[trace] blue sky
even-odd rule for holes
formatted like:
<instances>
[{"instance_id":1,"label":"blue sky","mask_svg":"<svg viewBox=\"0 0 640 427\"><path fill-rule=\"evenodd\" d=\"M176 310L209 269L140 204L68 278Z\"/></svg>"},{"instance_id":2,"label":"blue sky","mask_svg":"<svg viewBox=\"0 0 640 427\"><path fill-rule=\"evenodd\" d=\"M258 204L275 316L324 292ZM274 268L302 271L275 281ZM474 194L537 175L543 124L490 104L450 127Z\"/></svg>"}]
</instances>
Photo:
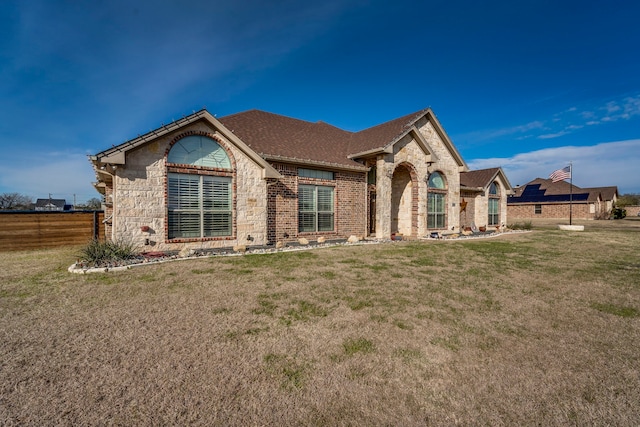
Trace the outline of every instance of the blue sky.
<instances>
[{"instance_id":1,"label":"blue sky","mask_svg":"<svg viewBox=\"0 0 640 427\"><path fill-rule=\"evenodd\" d=\"M616 185L621 193L640 193L640 2L550 1L403 1L327 0L322 2L292 1L250 1L20 0L2 0L0 10L0 192L19 192L38 198L51 196L81 202L98 195L90 184L95 179L86 157L205 107L218 117L255 108L310 121L321 120L347 130L357 131L430 106L471 169L502 166L514 187L574 162L574 184L583 187Z\"/></svg>"}]
</instances>

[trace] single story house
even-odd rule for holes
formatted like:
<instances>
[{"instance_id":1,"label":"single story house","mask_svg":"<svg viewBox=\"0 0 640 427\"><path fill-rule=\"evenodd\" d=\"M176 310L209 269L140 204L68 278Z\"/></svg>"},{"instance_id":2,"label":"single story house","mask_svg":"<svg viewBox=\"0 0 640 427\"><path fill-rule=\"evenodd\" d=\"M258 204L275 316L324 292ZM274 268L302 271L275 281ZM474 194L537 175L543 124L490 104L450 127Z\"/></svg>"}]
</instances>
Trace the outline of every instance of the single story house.
<instances>
[{"instance_id":1,"label":"single story house","mask_svg":"<svg viewBox=\"0 0 640 427\"><path fill-rule=\"evenodd\" d=\"M202 110L89 157L97 176L96 189L104 195L105 235L114 238L138 239L160 250L199 248L205 249L243 245L267 245L299 239L339 239L351 236L385 238L400 235L406 238L420 238L434 233L455 232L468 225L496 227L507 223L507 197L513 190L501 167L471 172L430 108L357 132L349 132L323 122L309 122L258 110L252 110L218 118Z\"/></svg>"},{"instance_id":2,"label":"single story house","mask_svg":"<svg viewBox=\"0 0 640 427\"><path fill-rule=\"evenodd\" d=\"M68 211L72 209L72 205L67 204L65 199L38 198L34 206L34 210L39 211Z\"/></svg>"},{"instance_id":3,"label":"single story house","mask_svg":"<svg viewBox=\"0 0 640 427\"><path fill-rule=\"evenodd\" d=\"M588 188L581 188L564 181L553 182L549 179L537 178L525 185L516 187L513 195L507 198L509 220L514 221L518 220L545 219L569 219L571 207L571 218L588 220L599 219L608 219L614 207L618 197L618 192L616 186Z\"/></svg>"}]
</instances>

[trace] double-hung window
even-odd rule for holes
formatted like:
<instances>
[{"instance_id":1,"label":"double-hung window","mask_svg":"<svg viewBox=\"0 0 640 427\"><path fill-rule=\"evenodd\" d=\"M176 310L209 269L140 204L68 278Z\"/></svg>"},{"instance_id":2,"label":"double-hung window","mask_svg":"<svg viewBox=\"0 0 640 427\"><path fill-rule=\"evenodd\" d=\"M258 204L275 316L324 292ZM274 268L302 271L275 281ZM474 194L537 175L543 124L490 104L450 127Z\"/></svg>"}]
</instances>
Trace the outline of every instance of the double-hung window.
<instances>
[{"instance_id":1,"label":"double-hung window","mask_svg":"<svg viewBox=\"0 0 640 427\"><path fill-rule=\"evenodd\" d=\"M311 185L305 185L301 184L298 188L298 216L299 232L321 232L334 230L334 187L329 186Z\"/></svg>"},{"instance_id":2,"label":"double-hung window","mask_svg":"<svg viewBox=\"0 0 640 427\"><path fill-rule=\"evenodd\" d=\"M499 196L498 187L496 183L492 183L489 189L488 208L488 225L492 226L499 225L499 203L500 201Z\"/></svg>"},{"instance_id":3,"label":"double-hung window","mask_svg":"<svg viewBox=\"0 0 640 427\"><path fill-rule=\"evenodd\" d=\"M231 163L224 149L212 139L205 136L193 135L181 139L171 148L167 160L169 167L167 178L168 239L190 239L224 237L233 236L233 183L230 175Z\"/></svg>"},{"instance_id":4,"label":"double-hung window","mask_svg":"<svg viewBox=\"0 0 640 427\"><path fill-rule=\"evenodd\" d=\"M430 229L445 228L445 194L439 193L433 193L429 192L428 195L427 205L428 207L428 216L427 214L428 222L427 227Z\"/></svg>"}]
</instances>

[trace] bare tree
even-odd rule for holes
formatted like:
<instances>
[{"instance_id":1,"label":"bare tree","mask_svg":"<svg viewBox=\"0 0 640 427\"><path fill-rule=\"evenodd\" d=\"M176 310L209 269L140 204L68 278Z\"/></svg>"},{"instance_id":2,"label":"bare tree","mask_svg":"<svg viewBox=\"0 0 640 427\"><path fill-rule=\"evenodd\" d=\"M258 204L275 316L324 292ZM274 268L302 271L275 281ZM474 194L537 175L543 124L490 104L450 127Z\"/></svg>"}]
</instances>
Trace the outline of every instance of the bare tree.
<instances>
[{"instance_id":1,"label":"bare tree","mask_svg":"<svg viewBox=\"0 0 640 427\"><path fill-rule=\"evenodd\" d=\"M102 203L100 199L96 198L90 198L86 203L82 204L76 205L75 209L80 210L78 209L91 210L101 210L102 208Z\"/></svg>"},{"instance_id":2,"label":"bare tree","mask_svg":"<svg viewBox=\"0 0 640 427\"><path fill-rule=\"evenodd\" d=\"M30 209L33 202L31 197L16 192L12 193L0 193L0 209L5 210L9 210Z\"/></svg>"}]
</instances>

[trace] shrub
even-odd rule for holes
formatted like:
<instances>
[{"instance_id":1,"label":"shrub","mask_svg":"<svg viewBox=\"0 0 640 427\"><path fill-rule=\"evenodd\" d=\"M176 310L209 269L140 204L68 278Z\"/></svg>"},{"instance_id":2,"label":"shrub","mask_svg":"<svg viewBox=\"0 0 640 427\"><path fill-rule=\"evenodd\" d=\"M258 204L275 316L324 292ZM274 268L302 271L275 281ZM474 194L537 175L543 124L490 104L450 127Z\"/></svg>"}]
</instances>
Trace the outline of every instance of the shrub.
<instances>
[{"instance_id":1,"label":"shrub","mask_svg":"<svg viewBox=\"0 0 640 427\"><path fill-rule=\"evenodd\" d=\"M527 221L527 222L511 224L507 227L513 230L531 230L532 228L532 223L531 221Z\"/></svg>"},{"instance_id":2,"label":"shrub","mask_svg":"<svg viewBox=\"0 0 640 427\"><path fill-rule=\"evenodd\" d=\"M617 207L612 209L612 215L614 219L622 219L626 217L626 210L622 208Z\"/></svg>"},{"instance_id":3,"label":"shrub","mask_svg":"<svg viewBox=\"0 0 640 427\"><path fill-rule=\"evenodd\" d=\"M99 264L120 261L135 258L138 252L134 244L122 240L114 241L104 241L96 239L92 239L85 247L81 249L80 256L82 261L90 263Z\"/></svg>"}]
</instances>

